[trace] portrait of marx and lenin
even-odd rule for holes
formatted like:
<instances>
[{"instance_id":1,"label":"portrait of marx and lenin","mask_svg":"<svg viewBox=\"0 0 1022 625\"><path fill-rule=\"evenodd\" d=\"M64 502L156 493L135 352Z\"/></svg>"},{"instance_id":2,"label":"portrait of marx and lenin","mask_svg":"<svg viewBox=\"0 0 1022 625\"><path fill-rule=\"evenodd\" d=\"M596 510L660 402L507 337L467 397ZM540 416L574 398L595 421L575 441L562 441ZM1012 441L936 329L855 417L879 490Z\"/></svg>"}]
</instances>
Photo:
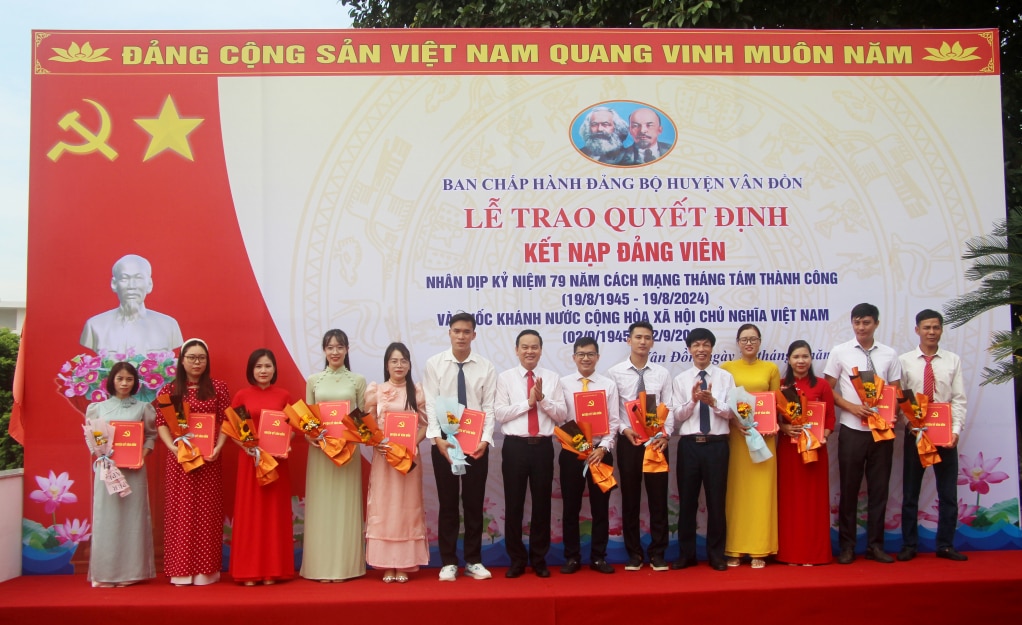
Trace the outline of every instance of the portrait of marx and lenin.
<instances>
[{"instance_id":1,"label":"portrait of marx and lenin","mask_svg":"<svg viewBox=\"0 0 1022 625\"><path fill-rule=\"evenodd\" d=\"M674 123L659 109L642 103L629 101L603 102L582 112L574 120L571 127L571 135L574 147L586 158L605 165L624 167L636 167L659 161L671 151L677 138Z\"/></svg>"}]
</instances>

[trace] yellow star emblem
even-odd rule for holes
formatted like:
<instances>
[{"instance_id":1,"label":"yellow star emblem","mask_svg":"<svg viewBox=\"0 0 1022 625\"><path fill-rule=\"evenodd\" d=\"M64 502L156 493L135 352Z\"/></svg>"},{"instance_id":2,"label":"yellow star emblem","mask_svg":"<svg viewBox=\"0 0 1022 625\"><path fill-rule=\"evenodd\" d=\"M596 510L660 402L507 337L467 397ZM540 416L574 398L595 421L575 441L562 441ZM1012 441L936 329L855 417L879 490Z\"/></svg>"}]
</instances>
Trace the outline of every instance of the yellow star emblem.
<instances>
[{"instance_id":1,"label":"yellow star emblem","mask_svg":"<svg viewBox=\"0 0 1022 625\"><path fill-rule=\"evenodd\" d=\"M194 160L188 139L188 135L203 122L204 118L180 118L172 97L168 95L157 118L145 118L133 120L152 136L142 162L144 162L168 149L172 150L191 161Z\"/></svg>"}]
</instances>

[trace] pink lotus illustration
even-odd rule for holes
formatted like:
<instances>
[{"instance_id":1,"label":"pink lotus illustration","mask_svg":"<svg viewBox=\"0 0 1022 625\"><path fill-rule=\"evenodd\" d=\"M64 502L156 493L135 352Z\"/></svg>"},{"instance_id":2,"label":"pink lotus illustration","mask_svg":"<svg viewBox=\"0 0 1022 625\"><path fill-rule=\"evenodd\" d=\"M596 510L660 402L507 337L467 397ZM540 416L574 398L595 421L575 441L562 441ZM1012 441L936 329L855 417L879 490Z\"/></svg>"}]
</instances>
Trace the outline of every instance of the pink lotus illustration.
<instances>
[{"instance_id":1,"label":"pink lotus illustration","mask_svg":"<svg viewBox=\"0 0 1022 625\"><path fill-rule=\"evenodd\" d=\"M68 472L62 472L59 476L50 470L48 479L41 476L34 476L40 489L31 492L29 498L35 502L44 504L45 513L53 513L61 504L77 502L77 496L70 492L70 488L75 481L70 480Z\"/></svg>"},{"instance_id":2,"label":"pink lotus illustration","mask_svg":"<svg viewBox=\"0 0 1022 625\"><path fill-rule=\"evenodd\" d=\"M974 460L970 460L963 454L959 456L960 466L960 473L957 484L962 485L968 484L971 491L977 492L977 507L979 503L979 495L989 493L990 485L1007 480L1009 476L1006 472L992 470L1003 458L998 457L988 461L984 459L983 453L979 452Z\"/></svg>"},{"instance_id":3,"label":"pink lotus illustration","mask_svg":"<svg viewBox=\"0 0 1022 625\"><path fill-rule=\"evenodd\" d=\"M91 537L90 526L86 520L75 519L74 521L66 520L64 524L59 524L55 526L57 538L62 544L70 542L76 545L83 541L87 540Z\"/></svg>"},{"instance_id":4,"label":"pink lotus illustration","mask_svg":"<svg viewBox=\"0 0 1022 625\"><path fill-rule=\"evenodd\" d=\"M978 506L965 504L963 500L959 497L957 517L959 523L967 525L971 525L971 523L975 518L978 511ZM921 520L936 523L939 521L939 509L938 504L934 503L931 508L932 512L920 511L919 515Z\"/></svg>"}]
</instances>

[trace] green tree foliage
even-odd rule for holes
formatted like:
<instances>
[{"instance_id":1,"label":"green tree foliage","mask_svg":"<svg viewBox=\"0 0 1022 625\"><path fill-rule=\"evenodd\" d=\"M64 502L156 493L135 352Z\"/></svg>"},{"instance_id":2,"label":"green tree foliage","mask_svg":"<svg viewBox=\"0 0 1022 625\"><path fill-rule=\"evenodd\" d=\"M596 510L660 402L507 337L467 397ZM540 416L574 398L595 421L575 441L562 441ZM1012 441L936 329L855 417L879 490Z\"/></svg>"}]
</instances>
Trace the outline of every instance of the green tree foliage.
<instances>
[{"instance_id":1,"label":"green tree foliage","mask_svg":"<svg viewBox=\"0 0 1022 625\"><path fill-rule=\"evenodd\" d=\"M12 391L15 368L20 340L19 336L7 329L0 328L0 470L23 467L23 447L9 436L8 430L13 402L13 395Z\"/></svg>"}]
</instances>

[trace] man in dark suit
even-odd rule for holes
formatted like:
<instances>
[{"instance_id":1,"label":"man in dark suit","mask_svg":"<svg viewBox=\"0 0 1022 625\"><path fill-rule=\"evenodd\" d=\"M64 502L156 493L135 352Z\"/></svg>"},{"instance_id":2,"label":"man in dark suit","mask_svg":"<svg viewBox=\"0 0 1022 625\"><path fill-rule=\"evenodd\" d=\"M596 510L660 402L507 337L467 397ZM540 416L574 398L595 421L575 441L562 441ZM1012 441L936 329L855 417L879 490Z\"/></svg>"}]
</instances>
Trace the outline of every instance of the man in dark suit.
<instances>
[{"instance_id":1,"label":"man in dark suit","mask_svg":"<svg viewBox=\"0 0 1022 625\"><path fill-rule=\"evenodd\" d=\"M607 154L601 161L606 163L627 166L636 166L652 162L660 159L671 149L671 145L657 140L662 131L662 125L659 114L650 108L639 108L629 116L629 133L634 141L632 145Z\"/></svg>"}]
</instances>

